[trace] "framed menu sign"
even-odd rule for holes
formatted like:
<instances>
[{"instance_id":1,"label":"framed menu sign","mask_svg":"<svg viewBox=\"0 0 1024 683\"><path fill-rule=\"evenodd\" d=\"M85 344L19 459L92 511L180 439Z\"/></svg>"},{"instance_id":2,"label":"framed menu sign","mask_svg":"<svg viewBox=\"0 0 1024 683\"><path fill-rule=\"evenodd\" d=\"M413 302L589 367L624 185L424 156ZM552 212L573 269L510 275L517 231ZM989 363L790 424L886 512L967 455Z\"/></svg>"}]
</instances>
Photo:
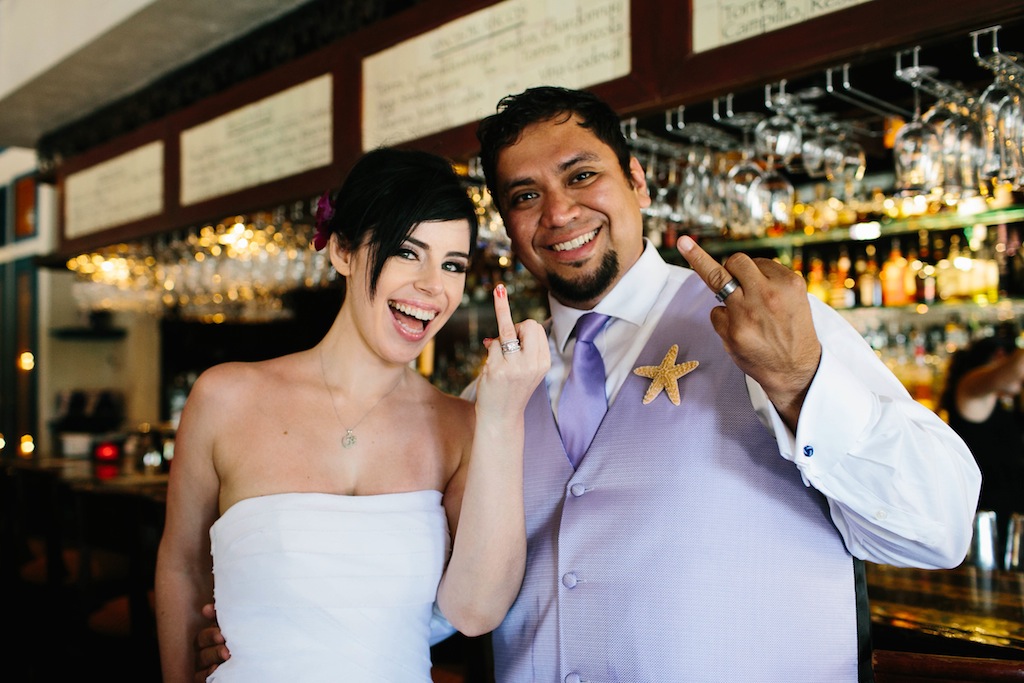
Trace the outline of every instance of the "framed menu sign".
<instances>
[{"instance_id":1,"label":"framed menu sign","mask_svg":"<svg viewBox=\"0 0 1024 683\"><path fill-rule=\"evenodd\" d=\"M365 58L362 64L363 97L362 124L364 149L416 139L491 115L499 98L538 85L557 85L573 88L583 88L629 75L631 68L630 0L506 0L463 17Z\"/></svg>"},{"instance_id":2,"label":"framed menu sign","mask_svg":"<svg viewBox=\"0 0 1024 683\"><path fill-rule=\"evenodd\" d=\"M331 164L333 145L332 75L325 74L181 132L181 177L180 204L186 206Z\"/></svg>"},{"instance_id":3,"label":"framed menu sign","mask_svg":"<svg viewBox=\"0 0 1024 683\"><path fill-rule=\"evenodd\" d=\"M692 0L692 52L698 53L757 36L823 15L867 2L872 0Z\"/></svg>"},{"instance_id":4,"label":"framed menu sign","mask_svg":"<svg viewBox=\"0 0 1024 683\"><path fill-rule=\"evenodd\" d=\"M70 239L92 234L102 230L160 214L164 208L164 143L156 140L106 161L68 175L65 182L64 223L65 238Z\"/></svg>"}]
</instances>

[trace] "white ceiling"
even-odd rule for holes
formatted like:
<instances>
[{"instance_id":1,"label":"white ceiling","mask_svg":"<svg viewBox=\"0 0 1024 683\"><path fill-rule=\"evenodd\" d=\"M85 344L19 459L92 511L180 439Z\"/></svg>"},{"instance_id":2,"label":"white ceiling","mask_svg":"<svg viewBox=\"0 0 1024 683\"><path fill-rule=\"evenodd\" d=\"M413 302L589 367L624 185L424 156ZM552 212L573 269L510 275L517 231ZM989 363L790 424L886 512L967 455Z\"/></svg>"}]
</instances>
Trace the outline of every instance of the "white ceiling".
<instances>
[{"instance_id":1,"label":"white ceiling","mask_svg":"<svg viewBox=\"0 0 1024 683\"><path fill-rule=\"evenodd\" d=\"M137 90L214 49L298 7L310 0L85 0L0 0L0 146L35 147L40 137Z\"/></svg>"}]
</instances>

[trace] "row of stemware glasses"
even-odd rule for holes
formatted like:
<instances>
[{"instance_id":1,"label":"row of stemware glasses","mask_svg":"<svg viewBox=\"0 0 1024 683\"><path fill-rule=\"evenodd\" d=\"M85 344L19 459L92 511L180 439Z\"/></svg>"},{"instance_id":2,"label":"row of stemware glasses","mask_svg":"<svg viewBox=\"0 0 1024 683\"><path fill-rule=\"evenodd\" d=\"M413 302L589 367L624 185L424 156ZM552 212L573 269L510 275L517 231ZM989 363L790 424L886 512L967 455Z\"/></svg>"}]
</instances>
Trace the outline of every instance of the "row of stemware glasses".
<instances>
[{"instance_id":1,"label":"row of stemware glasses","mask_svg":"<svg viewBox=\"0 0 1024 683\"><path fill-rule=\"evenodd\" d=\"M665 112L666 132L687 141L682 145L667 145L664 138L637 132L634 118L624 124L624 131L646 169L653 203L646 213L653 234L674 226L699 234L758 237L793 228L795 193L788 176L797 173L832 184L831 194L844 202L858 201L867 158L860 137L881 137L856 121L841 121L815 107L813 99L821 94L787 93L785 80L765 87L765 112L733 112L731 94L725 97L724 113L719 98L713 101L713 119L720 127L683 121L684 107ZM937 78L937 69L919 64L919 48L896 54L896 77L913 87L914 108L909 112L853 88L849 81L849 65L844 65L842 90L833 90L829 69L827 92L882 116L907 120L896 133L893 148L895 194L938 198L950 205L965 199L993 193L1003 183L1017 189L1024 187L1024 55L999 51L995 28L973 33L975 60L994 74L992 82L979 94ZM991 35L991 53L982 56L978 39ZM929 106L922 106L922 95L935 97ZM910 67L902 64L907 53L914 57ZM724 134L723 128L735 130L739 135Z\"/></svg>"},{"instance_id":2,"label":"row of stemware glasses","mask_svg":"<svg viewBox=\"0 0 1024 683\"><path fill-rule=\"evenodd\" d=\"M796 192L787 175L795 171L841 185L840 194L852 194L866 169L864 150L854 137L855 129L819 112L802 98L786 93L783 81L775 91L772 86L765 87L765 112L734 112L732 94L726 96L723 113L719 98L713 101L713 119L719 126L685 121L685 106L665 112L665 131L685 142L675 144L636 129L636 118L623 122L623 131L645 168L652 201L644 213L648 221L648 231L654 238L674 226L692 234L748 238L780 233L793 229ZM739 138L727 129L739 131Z\"/></svg>"},{"instance_id":3,"label":"row of stemware glasses","mask_svg":"<svg viewBox=\"0 0 1024 683\"><path fill-rule=\"evenodd\" d=\"M938 79L936 68L919 64L919 48L896 54L896 77L910 84L914 94L914 112L911 120L898 131L893 149L897 191L903 195L939 195L948 203L994 192L995 187L1007 185L1015 189L1024 188L1024 55L999 51L997 41L998 26L972 33L974 57L977 63L993 73L993 81L978 94ZM935 103L922 115L921 93L936 97ZM986 37L991 38L991 53L983 55L979 43ZM912 54L911 66L903 67L904 54Z\"/></svg>"},{"instance_id":4,"label":"row of stemware glasses","mask_svg":"<svg viewBox=\"0 0 1024 683\"><path fill-rule=\"evenodd\" d=\"M79 277L71 290L82 310L122 310L158 315L171 310L183 318L216 321L251 321L276 319L290 315L282 297L294 289L326 286L333 274L325 251L318 252L309 247L314 232L313 219L317 198L249 216L237 216L217 223L136 242L118 244L90 254L82 254L68 261L67 267Z\"/></svg>"}]
</instances>

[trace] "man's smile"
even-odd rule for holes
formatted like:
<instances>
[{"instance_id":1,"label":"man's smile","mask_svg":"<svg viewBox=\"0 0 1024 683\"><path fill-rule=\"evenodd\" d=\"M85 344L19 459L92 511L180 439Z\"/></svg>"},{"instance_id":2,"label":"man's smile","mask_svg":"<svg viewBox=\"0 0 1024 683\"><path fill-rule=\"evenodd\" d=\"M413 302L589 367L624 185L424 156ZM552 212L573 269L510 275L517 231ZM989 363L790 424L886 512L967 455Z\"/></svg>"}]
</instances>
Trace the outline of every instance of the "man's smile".
<instances>
[{"instance_id":1,"label":"man's smile","mask_svg":"<svg viewBox=\"0 0 1024 683\"><path fill-rule=\"evenodd\" d=\"M552 245L551 249L557 252L567 251L578 248L588 243L595 238L600 229L594 229L594 230L567 241Z\"/></svg>"}]
</instances>

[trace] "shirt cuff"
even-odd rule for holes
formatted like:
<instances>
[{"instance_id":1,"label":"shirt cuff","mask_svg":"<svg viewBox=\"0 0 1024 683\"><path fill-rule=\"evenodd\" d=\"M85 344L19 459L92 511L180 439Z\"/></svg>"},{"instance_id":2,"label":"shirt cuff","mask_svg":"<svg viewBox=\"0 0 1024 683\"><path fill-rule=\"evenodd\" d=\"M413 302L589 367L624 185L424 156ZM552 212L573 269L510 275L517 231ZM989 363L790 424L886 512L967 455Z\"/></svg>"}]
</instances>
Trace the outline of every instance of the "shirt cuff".
<instances>
[{"instance_id":1,"label":"shirt cuff","mask_svg":"<svg viewBox=\"0 0 1024 683\"><path fill-rule=\"evenodd\" d=\"M752 404L761 421L775 436L781 455L799 467L805 485L812 486L814 480L831 470L839 458L853 449L877 410L877 399L857 378L852 372L823 346L820 362L802 405L796 434L790 431L760 385L747 376L747 384Z\"/></svg>"}]
</instances>

